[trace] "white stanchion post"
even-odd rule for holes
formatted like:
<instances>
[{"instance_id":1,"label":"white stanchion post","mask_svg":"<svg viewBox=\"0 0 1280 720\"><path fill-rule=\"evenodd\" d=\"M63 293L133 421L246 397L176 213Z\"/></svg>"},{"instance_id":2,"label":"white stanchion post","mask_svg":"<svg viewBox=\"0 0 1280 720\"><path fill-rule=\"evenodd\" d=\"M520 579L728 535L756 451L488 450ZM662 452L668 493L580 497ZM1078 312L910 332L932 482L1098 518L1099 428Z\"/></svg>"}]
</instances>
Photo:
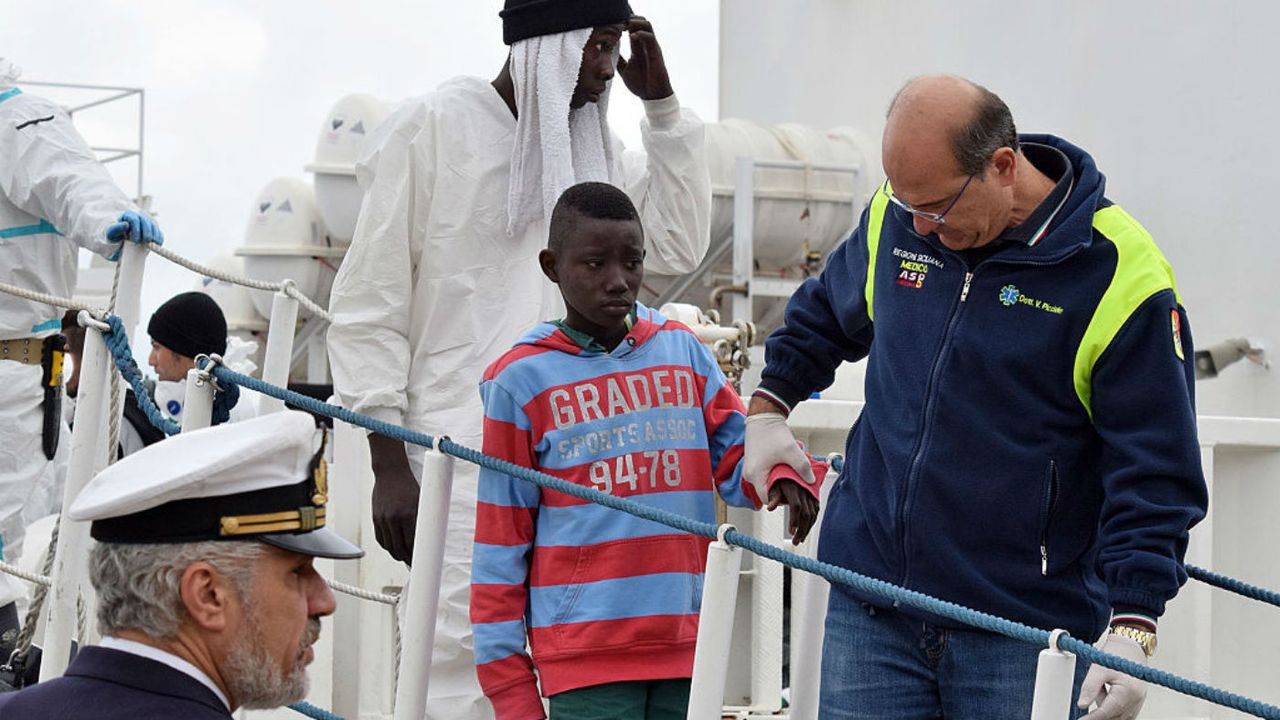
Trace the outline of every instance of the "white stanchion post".
<instances>
[{"instance_id":1,"label":"white stanchion post","mask_svg":"<svg viewBox=\"0 0 1280 720\"><path fill-rule=\"evenodd\" d=\"M68 508L94 474L106 466L109 453L114 453L116 448L108 448L108 418L121 416L125 393L121 392L119 402L113 406L110 402L110 379L115 367L99 331L89 330L86 334L75 428L72 433L71 450L65 484L62 509ZM44 640L40 682L60 676L70 661L71 644L76 632L76 609L81 587L86 585L87 573L86 560L90 545L89 524L69 520L64 511L59 520L59 532ZM132 332L138 320L142 277L148 250L138 243L124 242L120 258L115 313L121 320L126 333ZM86 610L91 619L95 613L90 605Z\"/></svg>"},{"instance_id":2,"label":"white stanchion post","mask_svg":"<svg viewBox=\"0 0 1280 720\"><path fill-rule=\"evenodd\" d=\"M687 718L691 720L719 720L722 715L725 685L727 678L743 549L726 544L723 537L732 526L724 525L720 527L719 538L709 546L697 637Z\"/></svg>"},{"instance_id":3,"label":"white stanchion post","mask_svg":"<svg viewBox=\"0 0 1280 720\"><path fill-rule=\"evenodd\" d=\"M751 622L752 644L750 700L753 711L769 713L781 710L782 688L784 598L784 573L782 564L755 555L751 560L754 572L751 578ZM784 512L762 512L752 513L755 536L776 544L783 544L785 536Z\"/></svg>"},{"instance_id":4,"label":"white stanchion post","mask_svg":"<svg viewBox=\"0 0 1280 720\"><path fill-rule=\"evenodd\" d=\"M214 389L212 381L205 378L203 373L196 369L190 369L187 373L184 403L182 411L182 432L209 427L212 423L212 415L214 396Z\"/></svg>"},{"instance_id":5,"label":"white stanchion post","mask_svg":"<svg viewBox=\"0 0 1280 720\"><path fill-rule=\"evenodd\" d=\"M790 657L790 704L789 711L791 720L818 720L819 714L821 679L821 665L830 583L820 576L797 570L792 570L792 597ZM835 473L829 473L821 487L819 512L809 536L800 548L800 552L810 558L816 559L818 555L820 532L830 491L836 480Z\"/></svg>"},{"instance_id":6,"label":"white stanchion post","mask_svg":"<svg viewBox=\"0 0 1280 720\"><path fill-rule=\"evenodd\" d=\"M105 461L107 435L104 421L109 403L110 358L100 332L91 328L86 330L76 414L78 419L72 431L69 460L62 507L68 508L79 493ZM52 574L53 584L48 595L47 624L44 638L40 677L41 682L61 676L69 662L71 645L75 635L77 592L87 573L85 558L89 540L87 523L70 521L64 512L59 519L59 534Z\"/></svg>"},{"instance_id":7,"label":"white stanchion post","mask_svg":"<svg viewBox=\"0 0 1280 720\"><path fill-rule=\"evenodd\" d=\"M406 620L396 694L394 720L420 720L425 714L444 556L444 551L453 478L453 458L435 450L428 450L425 454L407 600L403 610Z\"/></svg>"},{"instance_id":8,"label":"white stanchion post","mask_svg":"<svg viewBox=\"0 0 1280 720\"><path fill-rule=\"evenodd\" d=\"M371 473L368 447L364 430L335 419L333 434L333 462L329 472L330 504L326 524L343 537L357 544L361 545L361 491L371 485L366 476ZM332 707L334 714L347 718L360 718L359 696L363 663L360 638L361 600L340 596L333 618ZM353 586L360 586L361 561L357 559L334 563L333 576L336 581Z\"/></svg>"},{"instance_id":9,"label":"white stanchion post","mask_svg":"<svg viewBox=\"0 0 1280 720\"><path fill-rule=\"evenodd\" d=\"M287 387L292 357L292 351L298 316L298 302L282 291L274 293L273 298L267 343L264 354L262 377L263 381L279 387ZM259 414L266 414L285 410L285 402L262 393L259 397Z\"/></svg>"},{"instance_id":10,"label":"white stanchion post","mask_svg":"<svg viewBox=\"0 0 1280 720\"><path fill-rule=\"evenodd\" d=\"M1054 630L1050 638L1049 647L1039 653L1031 716L1031 720L1068 720L1072 706L1076 663L1076 655L1058 649L1058 639L1067 633L1062 630Z\"/></svg>"}]
</instances>

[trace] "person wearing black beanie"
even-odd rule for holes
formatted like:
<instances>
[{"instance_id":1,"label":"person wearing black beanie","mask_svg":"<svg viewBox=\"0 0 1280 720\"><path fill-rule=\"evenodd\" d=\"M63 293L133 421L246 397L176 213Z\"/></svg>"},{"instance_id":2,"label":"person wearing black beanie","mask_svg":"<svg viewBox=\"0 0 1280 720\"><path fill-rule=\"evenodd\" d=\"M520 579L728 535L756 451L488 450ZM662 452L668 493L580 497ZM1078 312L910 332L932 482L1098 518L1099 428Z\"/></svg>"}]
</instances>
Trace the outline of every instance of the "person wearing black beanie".
<instances>
[{"instance_id":1,"label":"person wearing black beanie","mask_svg":"<svg viewBox=\"0 0 1280 720\"><path fill-rule=\"evenodd\" d=\"M187 371L195 367L195 357L202 354L225 354L227 344L227 324L222 310L210 296L201 292L186 292L175 296L164 303L153 314L147 327L153 346L148 362L157 373L159 380L176 382L185 380Z\"/></svg>"},{"instance_id":2,"label":"person wearing black beanie","mask_svg":"<svg viewBox=\"0 0 1280 720\"><path fill-rule=\"evenodd\" d=\"M531 37L555 34L581 28L591 28L626 23L634 16L627 0L506 0L504 8L499 14L503 22L503 41L507 46Z\"/></svg>"},{"instance_id":3,"label":"person wearing black beanie","mask_svg":"<svg viewBox=\"0 0 1280 720\"><path fill-rule=\"evenodd\" d=\"M537 323L561 316L564 302L541 272L537 255L547 244L549 212L564 189L583 181L607 182L626 191L636 207L644 230L647 271L678 276L696 269L710 242L711 188L702 120L678 103L652 23L635 15L629 0L506 0L500 13L508 54L496 77L454 77L429 94L407 101L366 136L357 163L365 195L352 243L334 281L329 308L333 317L327 336L334 388L343 407L425 433L448 427L455 442L480 446L485 420L477 388L487 365ZM470 595L478 480L476 467L460 463L455 471L425 720L530 718L542 712L535 685L523 671L513 676L514 692L484 695L475 664L523 669L520 658L477 658L473 641ZM368 436L373 473L372 508L374 536L393 558L407 563L412 557L422 455L399 440L374 433ZM626 152L608 124L607 103L615 79L643 101L642 152Z\"/></svg>"}]
</instances>

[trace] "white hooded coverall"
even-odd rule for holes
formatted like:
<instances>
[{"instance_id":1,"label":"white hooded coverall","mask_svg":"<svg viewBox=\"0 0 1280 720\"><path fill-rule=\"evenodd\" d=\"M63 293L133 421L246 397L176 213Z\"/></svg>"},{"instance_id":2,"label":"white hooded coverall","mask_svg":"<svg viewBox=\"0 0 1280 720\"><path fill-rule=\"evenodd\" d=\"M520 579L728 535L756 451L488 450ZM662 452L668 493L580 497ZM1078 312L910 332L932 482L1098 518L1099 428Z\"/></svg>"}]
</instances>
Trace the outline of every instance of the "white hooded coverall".
<instances>
[{"instance_id":1,"label":"white hooded coverall","mask_svg":"<svg viewBox=\"0 0 1280 720\"><path fill-rule=\"evenodd\" d=\"M336 276L330 306L334 319L327 337L336 393L348 409L433 435L446 434L465 446L481 447L483 414L478 387L484 369L539 321L563 316L563 303L554 285L544 278L536 257L547 241L547 218L529 224L515 236L508 235L508 183L517 120L488 80L464 76L445 83L437 91L401 105L367 140L356 173L366 193L351 248ZM697 268L709 245L711 190L705 155L703 123L673 97L646 102L641 129L646 154L625 152L615 135L611 181L628 192L640 213L645 235L647 270L665 274L684 274ZM477 468L459 461L455 473L427 714L433 720L493 717L476 679L469 616L470 563L474 531ZM422 449L410 447L410 463L420 472Z\"/></svg>"},{"instance_id":2,"label":"white hooded coverall","mask_svg":"<svg viewBox=\"0 0 1280 720\"><path fill-rule=\"evenodd\" d=\"M114 183L62 109L46 100L9 87L0 93L0 282L61 297L70 297L75 287L78 246L108 257L119 247L106 241L106 230L124 211L138 209ZM41 367L0 359L0 537L6 562L16 563L28 523L59 510L70 442L64 425L54 460L47 460L42 448L43 398ZM0 340L46 337L60 331L63 309L0 293ZM0 607L28 593L26 582L0 573Z\"/></svg>"}]
</instances>

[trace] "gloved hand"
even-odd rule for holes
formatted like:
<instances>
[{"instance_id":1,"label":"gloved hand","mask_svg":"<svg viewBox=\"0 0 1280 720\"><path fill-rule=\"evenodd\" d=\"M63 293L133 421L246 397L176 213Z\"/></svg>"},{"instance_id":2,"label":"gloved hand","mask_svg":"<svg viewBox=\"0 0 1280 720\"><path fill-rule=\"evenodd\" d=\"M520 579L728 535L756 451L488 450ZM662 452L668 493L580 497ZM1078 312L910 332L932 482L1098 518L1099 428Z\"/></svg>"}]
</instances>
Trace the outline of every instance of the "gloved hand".
<instances>
[{"instance_id":1,"label":"gloved hand","mask_svg":"<svg viewBox=\"0 0 1280 720\"><path fill-rule=\"evenodd\" d=\"M806 485L813 486L816 480L808 458L799 446L786 422L786 418L779 413L756 413L746 418L743 477L756 493L756 497L762 502L769 502L768 481L770 473L775 466L786 465L793 469Z\"/></svg>"},{"instance_id":2,"label":"gloved hand","mask_svg":"<svg viewBox=\"0 0 1280 720\"><path fill-rule=\"evenodd\" d=\"M139 243L148 242L158 245L163 245L163 234L154 220L144 213L132 210L122 213L118 222L107 227L106 239L111 242L119 242L127 240ZM121 245L109 259L113 261L118 260L123 246Z\"/></svg>"},{"instance_id":3,"label":"gloved hand","mask_svg":"<svg viewBox=\"0 0 1280 720\"><path fill-rule=\"evenodd\" d=\"M1096 699L1098 707L1081 720L1132 720L1138 717L1147 693L1146 682L1094 663L1090 668L1081 687L1078 706L1086 710ZM1103 647L1103 651L1146 666L1147 658L1141 646L1133 640L1119 635L1109 634Z\"/></svg>"}]
</instances>

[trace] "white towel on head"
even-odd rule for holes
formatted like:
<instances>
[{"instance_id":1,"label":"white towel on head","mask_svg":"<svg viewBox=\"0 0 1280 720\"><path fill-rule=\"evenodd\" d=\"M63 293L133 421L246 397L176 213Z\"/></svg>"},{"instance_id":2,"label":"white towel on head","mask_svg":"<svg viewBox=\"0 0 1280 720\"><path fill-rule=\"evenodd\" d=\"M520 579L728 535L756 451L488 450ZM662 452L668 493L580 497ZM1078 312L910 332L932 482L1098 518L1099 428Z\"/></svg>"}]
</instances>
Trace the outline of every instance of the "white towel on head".
<instances>
[{"instance_id":1,"label":"white towel on head","mask_svg":"<svg viewBox=\"0 0 1280 720\"><path fill-rule=\"evenodd\" d=\"M610 81L598 101L571 110L569 106L577 82L584 49L592 29L584 28L563 33L529 38L512 45L511 69L518 113L508 193L508 233L515 235L536 218L549 217L561 193L575 183L590 181L608 182L613 161L613 150L607 122L607 112Z\"/></svg>"}]
</instances>

